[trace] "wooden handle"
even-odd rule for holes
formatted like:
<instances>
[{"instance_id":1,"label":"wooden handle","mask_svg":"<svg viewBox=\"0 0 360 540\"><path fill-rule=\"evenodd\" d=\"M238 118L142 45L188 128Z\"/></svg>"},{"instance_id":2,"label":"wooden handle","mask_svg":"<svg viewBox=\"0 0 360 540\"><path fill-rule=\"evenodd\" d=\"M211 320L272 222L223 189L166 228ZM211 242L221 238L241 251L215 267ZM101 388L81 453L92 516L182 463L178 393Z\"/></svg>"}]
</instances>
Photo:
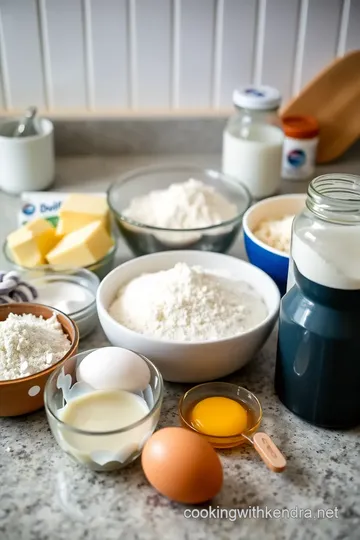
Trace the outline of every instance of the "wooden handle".
<instances>
[{"instance_id":1,"label":"wooden handle","mask_svg":"<svg viewBox=\"0 0 360 540\"><path fill-rule=\"evenodd\" d=\"M262 432L259 432L252 436L252 441L255 448L262 459L265 463L272 471L277 472L282 472L286 467L286 460L280 451L271 439L267 434Z\"/></svg>"}]
</instances>

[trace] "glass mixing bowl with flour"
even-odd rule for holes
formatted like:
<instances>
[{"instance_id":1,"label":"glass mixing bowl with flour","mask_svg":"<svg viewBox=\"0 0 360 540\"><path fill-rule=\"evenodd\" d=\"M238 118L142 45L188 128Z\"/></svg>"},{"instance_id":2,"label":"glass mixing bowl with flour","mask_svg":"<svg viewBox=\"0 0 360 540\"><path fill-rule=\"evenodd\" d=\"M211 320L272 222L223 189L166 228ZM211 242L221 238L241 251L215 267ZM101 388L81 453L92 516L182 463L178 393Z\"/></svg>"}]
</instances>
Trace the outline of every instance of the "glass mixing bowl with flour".
<instances>
[{"instance_id":1,"label":"glass mixing bowl with flour","mask_svg":"<svg viewBox=\"0 0 360 540\"><path fill-rule=\"evenodd\" d=\"M228 251L238 235L244 214L251 202L251 197L246 187L219 172L188 166L166 166L147 167L133 171L123 176L108 189L108 203L114 215L116 222L128 245L135 255L143 255L167 250L188 249L219 252L223 253Z\"/></svg>"}]
</instances>

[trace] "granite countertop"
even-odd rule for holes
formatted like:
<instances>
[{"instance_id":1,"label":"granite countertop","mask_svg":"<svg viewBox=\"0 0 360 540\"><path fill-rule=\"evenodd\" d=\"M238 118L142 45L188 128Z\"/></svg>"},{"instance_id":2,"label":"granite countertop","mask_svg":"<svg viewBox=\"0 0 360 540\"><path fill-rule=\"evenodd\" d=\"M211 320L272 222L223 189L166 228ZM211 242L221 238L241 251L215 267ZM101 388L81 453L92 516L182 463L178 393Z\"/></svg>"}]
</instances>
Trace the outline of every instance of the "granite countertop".
<instances>
[{"instance_id":1,"label":"granite countertop","mask_svg":"<svg viewBox=\"0 0 360 540\"><path fill-rule=\"evenodd\" d=\"M360 532L360 429L345 432L329 431L311 426L293 415L280 404L274 393L273 383L276 343L276 330L263 349L248 366L226 379L247 387L258 395L264 410L263 428L276 442L288 459L288 469L280 475L270 472L251 447L219 452L225 470L223 491L211 502L214 512L228 511L228 517L217 518L213 513L211 517L188 518L184 516L185 507L168 501L153 490L143 476L139 460L123 471L112 473L93 473L72 462L60 449L51 434L43 410L22 418L0 418L0 537L5 540L119 540L151 540L156 538L177 540L228 539L310 540L315 539L358 539ZM110 182L126 169L160 161L159 156L118 158L65 158L58 161L55 190L99 191L105 189ZM188 386L167 383L159 427L178 425L177 402ZM15 227L18 199L0 193L0 220L1 240ZM360 159L352 154L340 163L318 170L325 171L359 172ZM191 162L217 167L219 159L213 156L168 157L164 161ZM99 326L91 337L81 342L81 350L107 345L107 340ZM266 510L292 508L292 517L266 517ZM317 519L309 514L320 509L330 509L335 517ZM305 184L283 184L283 191L305 191ZM132 256L125 246L120 245L118 263ZM254 506L252 515L235 518L235 512ZM245 256L240 239L231 252L240 257ZM0 267L4 267L4 260L0 258Z\"/></svg>"}]
</instances>

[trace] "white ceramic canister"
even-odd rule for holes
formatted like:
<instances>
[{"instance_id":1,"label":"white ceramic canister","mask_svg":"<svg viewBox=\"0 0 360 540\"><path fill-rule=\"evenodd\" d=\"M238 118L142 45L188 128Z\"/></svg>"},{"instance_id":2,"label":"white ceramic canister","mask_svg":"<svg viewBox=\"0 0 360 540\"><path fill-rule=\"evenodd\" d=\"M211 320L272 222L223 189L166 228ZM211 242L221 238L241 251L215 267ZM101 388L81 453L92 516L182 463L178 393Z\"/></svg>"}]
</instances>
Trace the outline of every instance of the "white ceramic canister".
<instances>
[{"instance_id":1,"label":"white ceramic canister","mask_svg":"<svg viewBox=\"0 0 360 540\"><path fill-rule=\"evenodd\" d=\"M266 86L260 86L234 90L233 101L237 112L229 119L223 134L223 157L222 166L223 172L245 184L254 198L259 199L272 195L280 189L282 149L284 137L278 113L278 109L281 101L280 93L276 89Z\"/></svg>"},{"instance_id":2,"label":"white ceramic canister","mask_svg":"<svg viewBox=\"0 0 360 540\"><path fill-rule=\"evenodd\" d=\"M292 180L305 180L313 176L315 169L317 147L318 145L319 126L317 120L310 116L289 116L283 118L283 129L286 136L284 142L282 165L282 178Z\"/></svg>"},{"instance_id":3,"label":"white ceramic canister","mask_svg":"<svg viewBox=\"0 0 360 540\"><path fill-rule=\"evenodd\" d=\"M53 182L55 171L53 128L52 122L47 119L40 118L36 122L36 127L39 134L23 137L13 137L14 132L19 123L19 119L14 119L6 121L0 124L0 189L11 194L19 194L25 191L40 191L49 188Z\"/></svg>"}]
</instances>

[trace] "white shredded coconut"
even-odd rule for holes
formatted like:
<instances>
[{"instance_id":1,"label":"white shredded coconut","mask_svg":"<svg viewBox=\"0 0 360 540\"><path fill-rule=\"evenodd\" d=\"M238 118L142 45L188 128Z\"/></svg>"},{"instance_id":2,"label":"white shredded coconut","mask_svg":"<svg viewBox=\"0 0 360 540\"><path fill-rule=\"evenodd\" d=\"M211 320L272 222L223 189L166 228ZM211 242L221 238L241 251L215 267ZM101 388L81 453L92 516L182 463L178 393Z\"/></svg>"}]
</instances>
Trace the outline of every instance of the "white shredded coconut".
<instances>
[{"instance_id":1,"label":"white shredded coconut","mask_svg":"<svg viewBox=\"0 0 360 540\"><path fill-rule=\"evenodd\" d=\"M277 220L263 220L254 231L254 235L260 240L271 247L285 253L289 254L291 241L291 231L294 215L288 215L290 216L285 216Z\"/></svg>"},{"instance_id":2,"label":"white shredded coconut","mask_svg":"<svg viewBox=\"0 0 360 540\"><path fill-rule=\"evenodd\" d=\"M267 315L267 309L264 302L248 284L225 277L224 273L207 271L200 267L190 267L184 263L178 263L169 270L142 275L134 279L119 290L116 298L109 309L109 313L117 321L133 331L160 339L183 341L206 341L229 337L239 334L259 324Z\"/></svg>"},{"instance_id":3,"label":"white shredded coconut","mask_svg":"<svg viewBox=\"0 0 360 540\"><path fill-rule=\"evenodd\" d=\"M0 380L8 380L26 377L46 369L60 360L70 348L71 344L68 338L64 333L55 313L51 318L47 319L30 314L16 315L11 312L5 321L0 322Z\"/></svg>"},{"instance_id":4,"label":"white shredded coconut","mask_svg":"<svg viewBox=\"0 0 360 540\"><path fill-rule=\"evenodd\" d=\"M237 207L220 194L215 188L195 179L191 178L185 182L172 184L165 190L155 190L141 197L137 197L131 200L129 207L124 210L123 215L141 223L162 228L181 229L201 228L215 225L234 218L237 214Z\"/></svg>"}]
</instances>

